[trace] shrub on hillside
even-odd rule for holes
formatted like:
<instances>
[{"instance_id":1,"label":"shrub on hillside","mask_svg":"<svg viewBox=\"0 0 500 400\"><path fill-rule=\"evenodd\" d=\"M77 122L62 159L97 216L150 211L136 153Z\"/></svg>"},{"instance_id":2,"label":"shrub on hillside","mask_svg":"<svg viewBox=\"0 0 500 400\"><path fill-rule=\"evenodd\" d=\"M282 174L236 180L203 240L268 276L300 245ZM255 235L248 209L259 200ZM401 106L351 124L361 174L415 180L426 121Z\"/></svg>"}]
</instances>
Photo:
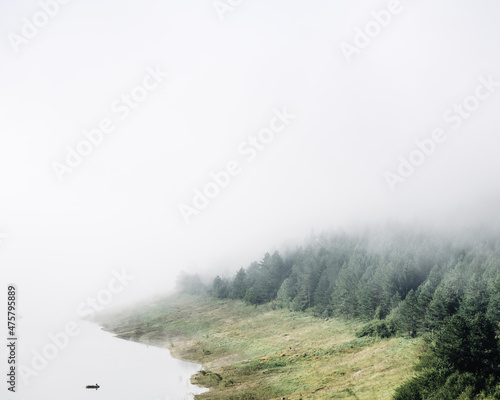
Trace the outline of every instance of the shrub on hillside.
<instances>
[{"instance_id":1,"label":"shrub on hillside","mask_svg":"<svg viewBox=\"0 0 500 400\"><path fill-rule=\"evenodd\" d=\"M384 338L388 338L394 335L395 333L385 321L373 320L359 328L355 333L356 337L363 337L368 336Z\"/></svg>"}]
</instances>

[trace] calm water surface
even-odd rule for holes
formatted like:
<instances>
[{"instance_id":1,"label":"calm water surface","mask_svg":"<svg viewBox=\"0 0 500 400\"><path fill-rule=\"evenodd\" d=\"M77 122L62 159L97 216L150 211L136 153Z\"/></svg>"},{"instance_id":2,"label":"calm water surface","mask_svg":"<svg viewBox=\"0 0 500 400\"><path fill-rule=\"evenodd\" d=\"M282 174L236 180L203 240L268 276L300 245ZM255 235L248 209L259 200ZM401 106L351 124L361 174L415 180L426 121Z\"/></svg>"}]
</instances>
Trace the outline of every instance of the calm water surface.
<instances>
[{"instance_id":1,"label":"calm water surface","mask_svg":"<svg viewBox=\"0 0 500 400\"><path fill-rule=\"evenodd\" d=\"M78 323L82 330L79 335L71 339L66 348L60 351L54 359L48 361L47 366L34 377L26 379L18 378L18 392L9 398L23 400L159 400L176 400L193 399L193 395L207 390L190 384L190 376L200 369L200 365L172 358L168 350L119 339L104 331L97 325L81 321ZM21 338L19 344L22 349L21 363L29 368L33 358L33 351L41 351L50 340L46 336L42 338ZM86 385L97 383L101 386L98 390L85 389Z\"/></svg>"}]
</instances>

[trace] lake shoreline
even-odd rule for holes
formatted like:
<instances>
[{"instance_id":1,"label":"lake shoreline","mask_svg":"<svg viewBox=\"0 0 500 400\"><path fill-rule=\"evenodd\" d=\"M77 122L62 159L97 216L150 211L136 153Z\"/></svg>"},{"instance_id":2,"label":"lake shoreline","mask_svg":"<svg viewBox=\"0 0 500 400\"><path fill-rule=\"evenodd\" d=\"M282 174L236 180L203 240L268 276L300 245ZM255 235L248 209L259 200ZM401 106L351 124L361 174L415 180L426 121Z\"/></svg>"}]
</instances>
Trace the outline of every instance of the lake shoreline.
<instances>
[{"instance_id":1,"label":"lake shoreline","mask_svg":"<svg viewBox=\"0 0 500 400\"><path fill-rule=\"evenodd\" d=\"M182 361L200 365L202 370L204 370L206 366L200 358L193 355L193 352L187 349L192 348L193 343L192 339L177 337L172 339L168 337L161 338L157 336L148 335L143 333L140 327L133 329L124 331L118 326L101 322L100 321L99 325L103 331L113 334L116 338L168 350L172 358ZM206 392L210 390L210 386L206 386L199 382L196 377L200 376L200 371L190 376L190 383L202 389ZM209 365L213 365L215 363L209 363Z\"/></svg>"},{"instance_id":2,"label":"lake shoreline","mask_svg":"<svg viewBox=\"0 0 500 400\"><path fill-rule=\"evenodd\" d=\"M185 352L180 351L179 346L184 346L190 341L183 342L180 338L176 338L177 348L172 341L167 338L159 339L161 338L152 338L145 335L141 335L140 329L135 329L129 332L121 332L113 326L100 323L101 329L112 334L117 338L133 342L168 350L171 357L178 360L200 365L203 370L204 366L200 359L190 357ZM198 372L190 376L190 383L206 391L210 391L210 387L203 385L196 381L196 377L200 373Z\"/></svg>"},{"instance_id":3,"label":"lake shoreline","mask_svg":"<svg viewBox=\"0 0 500 400\"><path fill-rule=\"evenodd\" d=\"M357 338L354 332L361 326L361 322L330 318L319 318L307 313L274 308L271 303L255 307L240 301L214 299L209 296L180 295L148 303L117 313L100 316L100 324L107 331L119 338L167 349L174 358L202 365L202 370L192 376L191 384L209 390L194 397L198 400L242 399L247 400L273 400L285 397L289 400L309 399L314 398L323 399L336 397L363 400L388 400L392 398L395 388L414 373L413 367L418 359L421 343L420 339L398 338L384 339L367 337Z\"/></svg>"}]
</instances>

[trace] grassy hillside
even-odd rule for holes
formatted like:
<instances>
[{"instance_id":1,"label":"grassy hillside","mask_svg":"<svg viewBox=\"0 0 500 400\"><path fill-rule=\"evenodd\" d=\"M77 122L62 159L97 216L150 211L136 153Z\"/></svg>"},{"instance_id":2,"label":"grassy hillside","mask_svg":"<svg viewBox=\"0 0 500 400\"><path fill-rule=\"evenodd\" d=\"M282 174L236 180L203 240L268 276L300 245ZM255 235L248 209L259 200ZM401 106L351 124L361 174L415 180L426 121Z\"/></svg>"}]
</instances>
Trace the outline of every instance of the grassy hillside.
<instances>
[{"instance_id":1,"label":"grassy hillside","mask_svg":"<svg viewBox=\"0 0 500 400\"><path fill-rule=\"evenodd\" d=\"M320 319L302 312L291 312L283 309L273 310L270 305L252 306L239 301L216 300L207 296L182 296L169 298L112 315L102 315L100 321L106 329L115 333L122 338L153 344L169 348L175 357L201 363L205 369L193 377L193 383L211 388L209 392L199 395L196 399L280 399L284 397L288 399L390 399L396 387L414 374L412 367L417 362L421 344L420 339L394 338L390 339L356 338L354 333L361 323L332 319Z\"/></svg>"}]
</instances>

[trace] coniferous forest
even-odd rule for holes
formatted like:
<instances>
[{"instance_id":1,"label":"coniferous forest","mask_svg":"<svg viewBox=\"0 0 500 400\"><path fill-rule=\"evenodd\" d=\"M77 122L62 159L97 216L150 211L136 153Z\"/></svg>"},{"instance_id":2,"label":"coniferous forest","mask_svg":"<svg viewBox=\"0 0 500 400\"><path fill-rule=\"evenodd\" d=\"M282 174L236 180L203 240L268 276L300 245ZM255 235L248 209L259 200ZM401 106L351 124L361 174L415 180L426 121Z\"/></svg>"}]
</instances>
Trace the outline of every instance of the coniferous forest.
<instances>
[{"instance_id":1,"label":"coniferous forest","mask_svg":"<svg viewBox=\"0 0 500 400\"><path fill-rule=\"evenodd\" d=\"M422 336L426 344L426 350L417 365L414 378L402 384L396 391L395 400L431 399L461 399L500 398L500 361L499 342L500 304L500 241L497 235L479 230L462 234L447 234L430 231L391 227L391 229L376 229L354 234L336 233L312 235L303 246L281 253L276 251L240 269L231 277L216 276L209 285L203 285L198 276L184 274L178 278L178 287L185 292L198 293L202 290L209 291L213 297L242 300L250 304L270 303L274 307L313 313L320 318L337 317L365 321L355 335L385 338L393 336Z\"/></svg>"}]
</instances>

